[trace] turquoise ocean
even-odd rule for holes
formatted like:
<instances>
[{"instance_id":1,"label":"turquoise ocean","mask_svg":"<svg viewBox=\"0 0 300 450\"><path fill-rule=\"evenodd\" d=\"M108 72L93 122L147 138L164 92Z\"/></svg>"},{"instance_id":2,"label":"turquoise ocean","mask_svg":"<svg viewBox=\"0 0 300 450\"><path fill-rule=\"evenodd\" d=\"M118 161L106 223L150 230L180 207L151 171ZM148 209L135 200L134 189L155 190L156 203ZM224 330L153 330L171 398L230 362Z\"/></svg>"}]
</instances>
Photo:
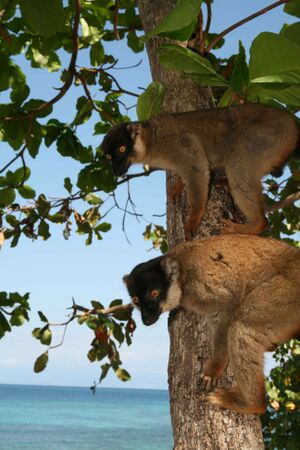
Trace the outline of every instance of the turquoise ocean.
<instances>
[{"instance_id":1,"label":"turquoise ocean","mask_svg":"<svg viewBox=\"0 0 300 450\"><path fill-rule=\"evenodd\" d=\"M172 450L172 437L169 413L168 391L158 390L120 389L98 388L94 396L88 388L76 387L36 386L18 385L0 385L0 450L7 450L155 450Z\"/></svg>"}]
</instances>

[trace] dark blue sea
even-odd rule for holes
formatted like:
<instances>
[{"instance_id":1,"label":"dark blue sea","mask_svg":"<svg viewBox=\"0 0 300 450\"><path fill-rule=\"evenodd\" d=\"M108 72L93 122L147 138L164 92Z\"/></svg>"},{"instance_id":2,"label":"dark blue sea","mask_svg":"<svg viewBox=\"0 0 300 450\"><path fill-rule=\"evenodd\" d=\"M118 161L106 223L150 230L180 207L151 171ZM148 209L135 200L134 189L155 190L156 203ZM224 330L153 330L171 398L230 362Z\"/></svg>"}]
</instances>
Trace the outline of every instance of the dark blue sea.
<instances>
[{"instance_id":1,"label":"dark blue sea","mask_svg":"<svg viewBox=\"0 0 300 450\"><path fill-rule=\"evenodd\" d=\"M169 411L168 391L154 390L126 389L117 389L99 388L94 396L88 388L72 387L37 386L14 385L0 385L0 450L7 450L155 450L172 450L172 438Z\"/></svg>"}]
</instances>

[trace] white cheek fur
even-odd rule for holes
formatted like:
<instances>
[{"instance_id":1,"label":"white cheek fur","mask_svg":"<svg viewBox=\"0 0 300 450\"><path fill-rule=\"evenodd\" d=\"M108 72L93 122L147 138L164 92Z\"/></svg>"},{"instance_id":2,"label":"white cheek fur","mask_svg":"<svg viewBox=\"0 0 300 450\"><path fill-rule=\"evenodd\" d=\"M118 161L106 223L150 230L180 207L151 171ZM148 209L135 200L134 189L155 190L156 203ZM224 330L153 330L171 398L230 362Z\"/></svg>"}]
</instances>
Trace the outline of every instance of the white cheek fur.
<instances>
[{"instance_id":1,"label":"white cheek fur","mask_svg":"<svg viewBox=\"0 0 300 450\"><path fill-rule=\"evenodd\" d=\"M178 281L173 281L171 284L169 289L167 293L166 299L165 301L161 303L162 312L170 311L177 308L179 305L182 292Z\"/></svg>"},{"instance_id":2,"label":"white cheek fur","mask_svg":"<svg viewBox=\"0 0 300 450\"><path fill-rule=\"evenodd\" d=\"M139 134L135 137L134 147L133 145L134 151L134 155L132 159L132 162L143 162L144 159L146 154L146 149L143 140Z\"/></svg>"}]
</instances>

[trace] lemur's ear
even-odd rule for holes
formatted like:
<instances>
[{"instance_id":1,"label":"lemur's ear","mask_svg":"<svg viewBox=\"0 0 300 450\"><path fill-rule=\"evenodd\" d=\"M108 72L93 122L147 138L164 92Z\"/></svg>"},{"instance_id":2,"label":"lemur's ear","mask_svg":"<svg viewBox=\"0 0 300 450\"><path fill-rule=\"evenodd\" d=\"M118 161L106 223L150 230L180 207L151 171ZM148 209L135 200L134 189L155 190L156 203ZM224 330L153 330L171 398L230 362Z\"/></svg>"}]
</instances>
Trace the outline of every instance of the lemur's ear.
<instances>
[{"instance_id":1,"label":"lemur's ear","mask_svg":"<svg viewBox=\"0 0 300 450\"><path fill-rule=\"evenodd\" d=\"M176 281L179 277L180 273L179 264L176 260L170 257L167 256L161 261L161 265L165 272L169 281Z\"/></svg>"},{"instance_id":2,"label":"lemur's ear","mask_svg":"<svg viewBox=\"0 0 300 450\"><path fill-rule=\"evenodd\" d=\"M124 275L123 280L123 281L125 284L126 285L127 285L129 277L129 275Z\"/></svg>"}]
</instances>

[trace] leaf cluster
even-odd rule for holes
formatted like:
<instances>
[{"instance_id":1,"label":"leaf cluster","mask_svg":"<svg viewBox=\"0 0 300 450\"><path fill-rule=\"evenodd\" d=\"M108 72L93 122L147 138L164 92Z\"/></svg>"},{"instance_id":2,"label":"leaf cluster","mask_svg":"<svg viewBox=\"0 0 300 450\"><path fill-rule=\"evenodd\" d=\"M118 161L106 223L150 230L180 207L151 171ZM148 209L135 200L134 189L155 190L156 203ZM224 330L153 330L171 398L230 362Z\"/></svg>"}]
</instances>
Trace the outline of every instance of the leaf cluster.
<instances>
[{"instance_id":1,"label":"leaf cluster","mask_svg":"<svg viewBox=\"0 0 300 450\"><path fill-rule=\"evenodd\" d=\"M43 326L36 328L32 331L32 335L44 345L48 346L48 350L40 355L36 360L34 366L34 371L38 373L44 370L48 363L50 350L63 344L66 328L72 321L76 319L79 325L85 324L92 331L93 337L91 343L91 347L87 355L90 362L99 362L105 359L108 360L101 367L101 374L98 382L93 385L91 389L94 391L97 385L102 382L111 368L121 381L126 381L130 380L130 375L122 366L122 362L120 358L119 349L123 344L131 345L132 341L132 336L136 327L135 322L132 317L132 308L122 309L123 304L122 300L116 299L111 302L109 306L113 311L105 312L104 306L98 301L92 300L90 309L79 305L74 304L71 308L73 312L67 322L60 324L51 324L41 311L38 312L40 318L43 323ZM52 335L52 328L57 326L63 326L65 329L61 343L51 347ZM83 314L78 313L83 310Z\"/></svg>"},{"instance_id":2,"label":"leaf cluster","mask_svg":"<svg viewBox=\"0 0 300 450\"><path fill-rule=\"evenodd\" d=\"M21 326L24 322L29 320L28 312L30 311L29 298L29 293L24 294L23 296L16 292L12 293L8 293L3 291L0 294L0 340L7 332L11 332L11 326Z\"/></svg>"},{"instance_id":3,"label":"leaf cluster","mask_svg":"<svg viewBox=\"0 0 300 450\"><path fill-rule=\"evenodd\" d=\"M266 382L266 387L269 398L269 405L266 413L262 418L264 438L267 450L276 448L286 450L294 450L298 448L300 437L300 341L292 340L278 348L274 355L277 365L271 372Z\"/></svg>"}]
</instances>

